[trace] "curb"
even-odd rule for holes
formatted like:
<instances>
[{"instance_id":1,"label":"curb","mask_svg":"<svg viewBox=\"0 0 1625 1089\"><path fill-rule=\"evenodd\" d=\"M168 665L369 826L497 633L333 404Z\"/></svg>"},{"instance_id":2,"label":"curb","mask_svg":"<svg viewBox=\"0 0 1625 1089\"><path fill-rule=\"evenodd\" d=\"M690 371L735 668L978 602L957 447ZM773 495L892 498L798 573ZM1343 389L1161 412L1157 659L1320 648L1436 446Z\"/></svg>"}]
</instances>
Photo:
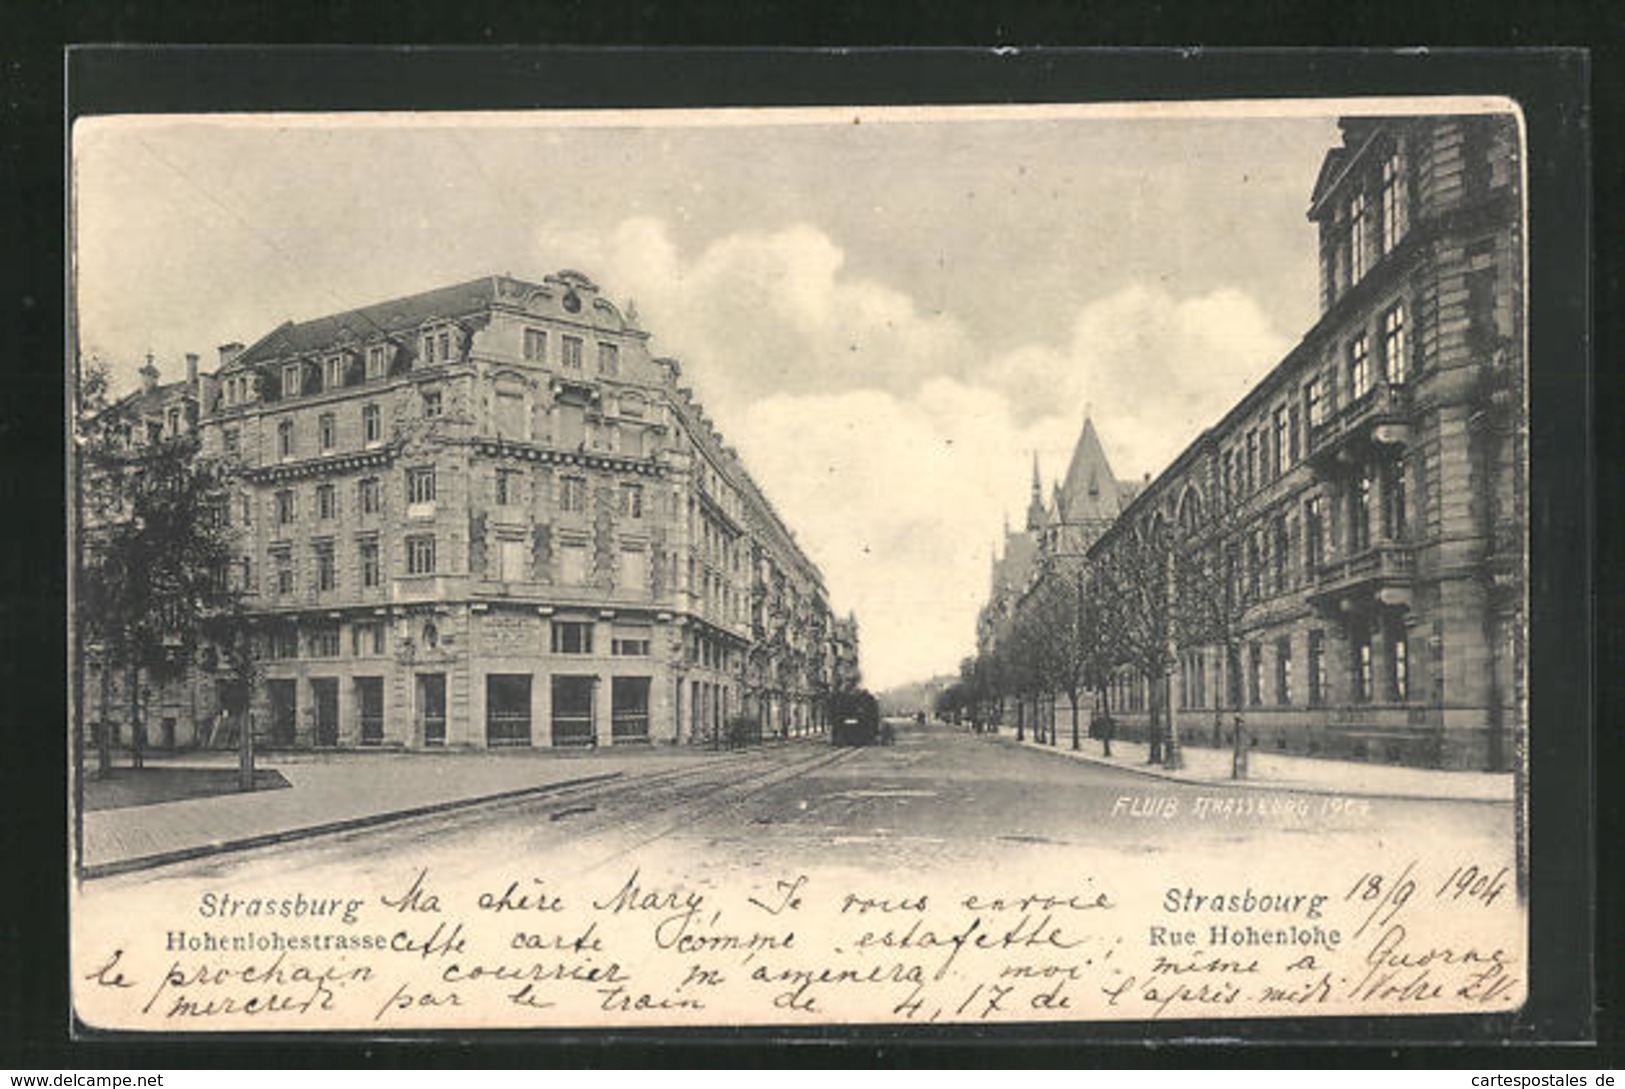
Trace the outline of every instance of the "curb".
<instances>
[{"instance_id":1,"label":"curb","mask_svg":"<svg viewBox=\"0 0 1625 1089\"><path fill-rule=\"evenodd\" d=\"M1020 742L995 735L998 741L1024 751L1052 752L1067 759L1157 780L1194 786L1236 790L1247 790L1329 797L1358 797L1392 801L1447 802L1507 806L1514 804L1514 798L1488 798L1342 790L1314 785L1293 785L1254 780L1213 780L1192 778L1140 765L1122 764L1091 755L1067 756L1072 750L1053 750L1048 747Z\"/></svg>"},{"instance_id":2,"label":"curb","mask_svg":"<svg viewBox=\"0 0 1625 1089\"><path fill-rule=\"evenodd\" d=\"M210 856L312 838L529 796L537 796L571 787L595 784L621 778L626 773L617 771L550 783L371 814L275 832L183 848L78 867L80 879L89 880L142 870Z\"/></svg>"}]
</instances>

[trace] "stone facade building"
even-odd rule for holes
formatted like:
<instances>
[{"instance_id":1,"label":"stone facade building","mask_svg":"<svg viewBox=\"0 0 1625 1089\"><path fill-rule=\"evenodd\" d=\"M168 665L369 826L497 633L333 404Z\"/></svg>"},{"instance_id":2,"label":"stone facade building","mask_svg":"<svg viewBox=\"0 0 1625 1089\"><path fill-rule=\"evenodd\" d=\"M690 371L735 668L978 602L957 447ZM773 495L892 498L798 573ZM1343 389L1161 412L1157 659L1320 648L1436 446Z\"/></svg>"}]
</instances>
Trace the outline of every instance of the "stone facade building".
<instances>
[{"instance_id":1,"label":"stone facade building","mask_svg":"<svg viewBox=\"0 0 1625 1089\"><path fill-rule=\"evenodd\" d=\"M1523 214L1519 125L1507 115L1343 119L1341 145L1327 152L1308 213L1319 229L1321 317L1285 359L1127 504L1087 551L1093 564L1160 538L1207 573L1231 615L1233 637L1178 645L1169 678L1145 677L1125 667L1108 694L1122 735L1146 737L1171 699L1182 738L1228 744L1239 716L1248 743L1267 750L1444 767L1508 768L1522 717L1527 489L1524 408Z\"/></svg>"},{"instance_id":2,"label":"stone facade building","mask_svg":"<svg viewBox=\"0 0 1625 1089\"><path fill-rule=\"evenodd\" d=\"M535 283L498 275L278 328L248 347L225 345L217 373L202 381L201 452L231 466L230 519L242 546L231 577L244 592L264 673L252 702L257 734L273 746L568 746L711 741L733 715L751 715L785 735L820 728L819 696L827 687L831 620L821 577L689 392L678 385L679 363L650 355L648 334L580 272L563 271Z\"/></svg>"}]
</instances>

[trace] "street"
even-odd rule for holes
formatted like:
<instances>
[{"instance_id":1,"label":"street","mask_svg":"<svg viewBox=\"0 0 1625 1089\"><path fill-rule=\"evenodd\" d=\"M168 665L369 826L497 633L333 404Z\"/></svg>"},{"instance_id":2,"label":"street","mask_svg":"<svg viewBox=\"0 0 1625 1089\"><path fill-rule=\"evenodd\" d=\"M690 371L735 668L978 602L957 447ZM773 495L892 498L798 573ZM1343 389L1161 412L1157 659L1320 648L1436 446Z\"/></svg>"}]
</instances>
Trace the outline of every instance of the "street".
<instances>
[{"instance_id":1,"label":"street","mask_svg":"<svg viewBox=\"0 0 1625 1089\"><path fill-rule=\"evenodd\" d=\"M1171 781L944 726L899 723L895 746L847 750L812 741L653 760L626 753L619 778L575 781L550 791L85 880L77 889L76 955L88 968L81 1015L104 1025L395 1028L500 1025L728 1023L1205 1017L1252 1008L1393 1012L1464 1003L1502 1010L1521 1000L1522 909L1512 888L1512 806L1501 802L1428 801Z\"/></svg>"},{"instance_id":2,"label":"street","mask_svg":"<svg viewBox=\"0 0 1625 1089\"><path fill-rule=\"evenodd\" d=\"M694 767L649 772L630 760L625 779L517 802L495 803L355 832L231 854L95 882L94 890L135 887L153 892L193 880L275 881L293 874L373 881L398 868L401 857L443 873L477 877L482 868L522 862L542 872L586 873L636 855L682 865L695 880L772 868L973 872L988 867L1064 865L1080 851L1108 856L1206 855L1236 849L1268 857L1309 850L1321 857L1417 839L1418 833L1468 852L1501 855L1511 842L1511 807L1455 802L1374 798L1345 803L1300 797L1293 812L1257 813L1280 792L1175 783L1070 760L938 724L900 723L894 747L834 750L817 743L722 756Z\"/></svg>"}]
</instances>

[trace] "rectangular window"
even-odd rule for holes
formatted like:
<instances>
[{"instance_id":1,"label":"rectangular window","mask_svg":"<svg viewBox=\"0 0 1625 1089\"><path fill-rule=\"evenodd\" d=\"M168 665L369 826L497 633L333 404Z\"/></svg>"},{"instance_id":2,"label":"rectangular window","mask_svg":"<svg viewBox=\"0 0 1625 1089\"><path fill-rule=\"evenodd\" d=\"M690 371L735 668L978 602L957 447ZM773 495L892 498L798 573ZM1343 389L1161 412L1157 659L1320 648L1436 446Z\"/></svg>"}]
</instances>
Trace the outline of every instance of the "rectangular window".
<instances>
[{"instance_id":1,"label":"rectangular window","mask_svg":"<svg viewBox=\"0 0 1625 1089\"><path fill-rule=\"evenodd\" d=\"M1409 698L1408 653L1407 639L1402 631L1394 636L1391 649L1392 677L1391 675L1392 697L1395 701L1404 702Z\"/></svg>"},{"instance_id":2,"label":"rectangular window","mask_svg":"<svg viewBox=\"0 0 1625 1089\"><path fill-rule=\"evenodd\" d=\"M436 340L435 335L431 333L425 336L423 340L423 360L425 364L434 364L436 361Z\"/></svg>"},{"instance_id":3,"label":"rectangular window","mask_svg":"<svg viewBox=\"0 0 1625 1089\"><path fill-rule=\"evenodd\" d=\"M1404 235L1408 227L1408 198L1400 155L1397 149L1389 152L1381 167L1382 237L1381 242L1384 254L1390 252Z\"/></svg>"},{"instance_id":4,"label":"rectangular window","mask_svg":"<svg viewBox=\"0 0 1625 1089\"><path fill-rule=\"evenodd\" d=\"M1385 495L1387 507L1384 516L1388 535L1392 540L1405 541L1408 537L1408 501L1405 458L1399 456L1390 467Z\"/></svg>"},{"instance_id":5,"label":"rectangular window","mask_svg":"<svg viewBox=\"0 0 1625 1089\"><path fill-rule=\"evenodd\" d=\"M1372 649L1369 634L1362 634L1354 647L1354 685L1356 700L1363 703L1371 701L1373 696Z\"/></svg>"},{"instance_id":6,"label":"rectangular window","mask_svg":"<svg viewBox=\"0 0 1625 1089\"><path fill-rule=\"evenodd\" d=\"M274 550L271 554L272 562L275 568L275 577L277 592L283 596L294 592L295 582L291 551L286 548Z\"/></svg>"},{"instance_id":7,"label":"rectangular window","mask_svg":"<svg viewBox=\"0 0 1625 1089\"><path fill-rule=\"evenodd\" d=\"M1256 467L1258 455L1258 432L1254 429L1248 431L1246 436L1245 471L1245 478L1244 482L1245 494L1250 495L1256 488Z\"/></svg>"},{"instance_id":8,"label":"rectangular window","mask_svg":"<svg viewBox=\"0 0 1625 1089\"><path fill-rule=\"evenodd\" d=\"M168 434L172 437L177 436L180 432L180 423L181 417L179 408L173 407L167 411L167 426Z\"/></svg>"},{"instance_id":9,"label":"rectangular window","mask_svg":"<svg viewBox=\"0 0 1625 1089\"><path fill-rule=\"evenodd\" d=\"M1312 579L1324 560L1324 546L1325 520L1324 501L1321 496L1315 495L1306 500L1304 507L1304 541L1306 570Z\"/></svg>"},{"instance_id":10,"label":"rectangular window","mask_svg":"<svg viewBox=\"0 0 1625 1089\"><path fill-rule=\"evenodd\" d=\"M273 660L297 659L298 655L298 631L293 625L280 625L267 632L267 656ZM286 682L291 686L293 681Z\"/></svg>"},{"instance_id":11,"label":"rectangular window","mask_svg":"<svg viewBox=\"0 0 1625 1089\"><path fill-rule=\"evenodd\" d=\"M442 395L440 391L433 390L422 393L422 413L425 418L432 418L439 417L442 413Z\"/></svg>"},{"instance_id":12,"label":"rectangular window","mask_svg":"<svg viewBox=\"0 0 1625 1089\"><path fill-rule=\"evenodd\" d=\"M442 362L451 362L450 339L449 331L443 331L437 334L439 355Z\"/></svg>"},{"instance_id":13,"label":"rectangular window","mask_svg":"<svg viewBox=\"0 0 1625 1089\"><path fill-rule=\"evenodd\" d=\"M408 469L407 474L408 502L413 504L434 502L436 497L436 482L434 466Z\"/></svg>"},{"instance_id":14,"label":"rectangular window","mask_svg":"<svg viewBox=\"0 0 1625 1089\"><path fill-rule=\"evenodd\" d=\"M318 591L327 592L335 589L336 577L333 546L331 542L320 542L313 546L316 571L316 586Z\"/></svg>"},{"instance_id":15,"label":"rectangular window","mask_svg":"<svg viewBox=\"0 0 1625 1089\"><path fill-rule=\"evenodd\" d=\"M598 368L601 375L614 377L619 375L619 361L618 346L612 343L599 343L598 348Z\"/></svg>"},{"instance_id":16,"label":"rectangular window","mask_svg":"<svg viewBox=\"0 0 1625 1089\"><path fill-rule=\"evenodd\" d=\"M1358 400L1371 391L1372 380L1366 335L1362 332L1353 338L1349 345L1348 350L1351 396L1353 400Z\"/></svg>"},{"instance_id":17,"label":"rectangular window","mask_svg":"<svg viewBox=\"0 0 1625 1089\"><path fill-rule=\"evenodd\" d=\"M497 470L495 479L496 495L496 503L500 506L518 505L521 501L519 487L521 478L518 470L502 468Z\"/></svg>"},{"instance_id":18,"label":"rectangular window","mask_svg":"<svg viewBox=\"0 0 1625 1089\"><path fill-rule=\"evenodd\" d=\"M623 547L620 553L620 584L623 589L635 592L642 592L648 590L648 557L645 548L639 547Z\"/></svg>"},{"instance_id":19,"label":"rectangular window","mask_svg":"<svg viewBox=\"0 0 1625 1089\"><path fill-rule=\"evenodd\" d=\"M324 624L310 630L307 638L310 658L326 658L339 656L340 650L339 630L337 624Z\"/></svg>"},{"instance_id":20,"label":"rectangular window","mask_svg":"<svg viewBox=\"0 0 1625 1089\"><path fill-rule=\"evenodd\" d=\"M342 388L345 358L341 355L328 356L324 361L324 390L334 390Z\"/></svg>"},{"instance_id":21,"label":"rectangular window","mask_svg":"<svg viewBox=\"0 0 1625 1089\"><path fill-rule=\"evenodd\" d=\"M362 587L371 589L380 585L381 577L379 544L376 538L363 539L359 544L359 562Z\"/></svg>"},{"instance_id":22,"label":"rectangular window","mask_svg":"<svg viewBox=\"0 0 1625 1089\"><path fill-rule=\"evenodd\" d=\"M380 655L384 653L384 624L377 621L355 622L351 627L352 635L352 655L359 657Z\"/></svg>"},{"instance_id":23,"label":"rectangular window","mask_svg":"<svg viewBox=\"0 0 1625 1089\"><path fill-rule=\"evenodd\" d=\"M1291 642L1289 637L1282 637L1276 640L1276 687L1277 705L1288 706L1292 704L1292 678L1291 674L1292 656Z\"/></svg>"},{"instance_id":24,"label":"rectangular window","mask_svg":"<svg viewBox=\"0 0 1625 1089\"><path fill-rule=\"evenodd\" d=\"M1308 697L1310 706L1323 706L1326 700L1326 671L1324 633L1322 629L1313 629L1308 634Z\"/></svg>"},{"instance_id":25,"label":"rectangular window","mask_svg":"<svg viewBox=\"0 0 1625 1089\"><path fill-rule=\"evenodd\" d=\"M229 457L239 456L241 445L239 428L231 427L223 430L223 444L225 454Z\"/></svg>"},{"instance_id":26,"label":"rectangular window","mask_svg":"<svg viewBox=\"0 0 1625 1089\"><path fill-rule=\"evenodd\" d=\"M1288 426L1286 405L1276 407L1274 414L1274 439L1271 450L1271 456L1274 476L1278 477L1285 471L1288 446Z\"/></svg>"},{"instance_id":27,"label":"rectangular window","mask_svg":"<svg viewBox=\"0 0 1625 1089\"><path fill-rule=\"evenodd\" d=\"M284 419L277 424L278 442L278 455L282 458L287 458L294 455L293 427L292 420Z\"/></svg>"},{"instance_id":28,"label":"rectangular window","mask_svg":"<svg viewBox=\"0 0 1625 1089\"><path fill-rule=\"evenodd\" d=\"M1350 199L1348 211L1349 223L1351 274L1351 284L1356 283L1363 278L1365 270L1367 239L1366 208L1364 193L1356 192Z\"/></svg>"},{"instance_id":29,"label":"rectangular window","mask_svg":"<svg viewBox=\"0 0 1625 1089\"><path fill-rule=\"evenodd\" d=\"M300 393L301 379L301 365L297 363L284 364L282 375L282 394L284 398L296 396Z\"/></svg>"},{"instance_id":30,"label":"rectangular window","mask_svg":"<svg viewBox=\"0 0 1625 1089\"><path fill-rule=\"evenodd\" d=\"M544 330L526 328L523 332L522 356L527 361L543 362L546 358L546 341L547 335Z\"/></svg>"},{"instance_id":31,"label":"rectangular window","mask_svg":"<svg viewBox=\"0 0 1625 1089\"><path fill-rule=\"evenodd\" d=\"M1406 342L1403 303L1397 303L1382 316L1383 338L1383 354L1387 381L1395 385L1403 385L1407 377Z\"/></svg>"},{"instance_id":32,"label":"rectangular window","mask_svg":"<svg viewBox=\"0 0 1625 1089\"><path fill-rule=\"evenodd\" d=\"M499 538L497 543L498 579L504 582L516 582L528 579L528 562L529 554L525 542L521 538Z\"/></svg>"},{"instance_id":33,"label":"rectangular window","mask_svg":"<svg viewBox=\"0 0 1625 1089\"><path fill-rule=\"evenodd\" d=\"M434 574L436 567L435 537L429 535L410 536L406 539L408 575Z\"/></svg>"},{"instance_id":34,"label":"rectangular window","mask_svg":"<svg viewBox=\"0 0 1625 1089\"><path fill-rule=\"evenodd\" d=\"M1226 450L1222 458L1221 481L1221 495L1227 504L1234 502L1233 462L1234 458L1233 452Z\"/></svg>"},{"instance_id":35,"label":"rectangular window","mask_svg":"<svg viewBox=\"0 0 1625 1089\"><path fill-rule=\"evenodd\" d=\"M1262 570L1260 537L1255 534L1249 536L1247 544L1248 574L1248 595L1250 599L1255 600L1261 596L1261 578Z\"/></svg>"},{"instance_id":36,"label":"rectangular window","mask_svg":"<svg viewBox=\"0 0 1625 1089\"><path fill-rule=\"evenodd\" d=\"M276 517L278 525L288 525L293 523L296 515L294 492L290 489L279 490L275 495Z\"/></svg>"},{"instance_id":37,"label":"rectangular window","mask_svg":"<svg viewBox=\"0 0 1625 1089\"><path fill-rule=\"evenodd\" d=\"M523 441L528 438L525 422L524 401L522 394L512 391L498 390L494 400L494 422L498 437Z\"/></svg>"},{"instance_id":38,"label":"rectangular window","mask_svg":"<svg viewBox=\"0 0 1625 1089\"><path fill-rule=\"evenodd\" d=\"M381 440L381 418L379 406L375 404L363 405L362 414L364 441L369 444L375 443Z\"/></svg>"},{"instance_id":39,"label":"rectangular window","mask_svg":"<svg viewBox=\"0 0 1625 1089\"><path fill-rule=\"evenodd\" d=\"M614 630L612 640L612 655L619 656L645 657L649 655L652 639L652 629L646 626L626 625L617 624Z\"/></svg>"},{"instance_id":40,"label":"rectangular window","mask_svg":"<svg viewBox=\"0 0 1625 1089\"><path fill-rule=\"evenodd\" d=\"M334 415L330 413L324 413L319 418L318 422L319 440L320 448L323 452L330 451L334 448L336 441L336 423Z\"/></svg>"},{"instance_id":41,"label":"rectangular window","mask_svg":"<svg viewBox=\"0 0 1625 1089\"><path fill-rule=\"evenodd\" d=\"M1257 643L1251 643L1249 648L1248 701L1251 706L1258 706L1262 704L1263 672L1262 647Z\"/></svg>"},{"instance_id":42,"label":"rectangular window","mask_svg":"<svg viewBox=\"0 0 1625 1089\"><path fill-rule=\"evenodd\" d=\"M619 490L619 513L623 516L633 519L641 519L643 515L643 485L634 483L622 483Z\"/></svg>"},{"instance_id":43,"label":"rectangular window","mask_svg":"<svg viewBox=\"0 0 1625 1089\"><path fill-rule=\"evenodd\" d=\"M331 484L319 484L316 489L316 500L318 519L329 520L335 518L337 514L336 488Z\"/></svg>"},{"instance_id":44,"label":"rectangular window","mask_svg":"<svg viewBox=\"0 0 1625 1089\"><path fill-rule=\"evenodd\" d=\"M562 365L567 369L580 370L582 366L582 341L579 337L565 336L561 338Z\"/></svg>"},{"instance_id":45,"label":"rectangular window","mask_svg":"<svg viewBox=\"0 0 1625 1089\"><path fill-rule=\"evenodd\" d=\"M616 677L612 679L611 692L612 744L645 743L649 742L649 699L651 677Z\"/></svg>"},{"instance_id":46,"label":"rectangular window","mask_svg":"<svg viewBox=\"0 0 1625 1089\"><path fill-rule=\"evenodd\" d=\"M1362 470L1356 481L1352 494L1349 533L1349 545L1351 553L1356 553L1368 547L1370 543L1371 510L1374 476L1371 466L1367 465Z\"/></svg>"},{"instance_id":47,"label":"rectangular window","mask_svg":"<svg viewBox=\"0 0 1625 1089\"><path fill-rule=\"evenodd\" d=\"M1290 550L1287 525L1284 517L1278 516L1273 520L1272 528L1271 556L1273 571L1273 588L1277 593L1286 590L1287 566Z\"/></svg>"},{"instance_id":48,"label":"rectangular window","mask_svg":"<svg viewBox=\"0 0 1625 1089\"><path fill-rule=\"evenodd\" d=\"M586 507L586 482L583 478L571 477L560 478L560 485L559 506L562 511L569 512L583 512Z\"/></svg>"},{"instance_id":49,"label":"rectangular window","mask_svg":"<svg viewBox=\"0 0 1625 1089\"><path fill-rule=\"evenodd\" d=\"M551 649L553 654L593 654L593 624L590 622L554 620L551 626Z\"/></svg>"},{"instance_id":50,"label":"rectangular window","mask_svg":"<svg viewBox=\"0 0 1625 1089\"><path fill-rule=\"evenodd\" d=\"M1317 374L1304 385L1305 416L1309 427L1313 428L1319 426L1324 422L1325 406L1324 390L1322 378Z\"/></svg>"},{"instance_id":51,"label":"rectangular window","mask_svg":"<svg viewBox=\"0 0 1625 1089\"><path fill-rule=\"evenodd\" d=\"M1287 460L1289 465L1297 464L1302 455L1300 417L1299 406L1295 403L1288 407L1288 433Z\"/></svg>"},{"instance_id":52,"label":"rectangular window","mask_svg":"<svg viewBox=\"0 0 1625 1089\"><path fill-rule=\"evenodd\" d=\"M375 514L379 512L381 495L378 477L365 477L358 482L358 505L362 514Z\"/></svg>"},{"instance_id":53,"label":"rectangular window","mask_svg":"<svg viewBox=\"0 0 1625 1089\"><path fill-rule=\"evenodd\" d=\"M384 345L377 345L368 348L365 365L365 378L371 380L383 378L387 371L388 348Z\"/></svg>"},{"instance_id":54,"label":"rectangular window","mask_svg":"<svg viewBox=\"0 0 1625 1089\"><path fill-rule=\"evenodd\" d=\"M587 549L585 541L561 541L559 552L560 568L560 579L563 584L571 586L585 585L587 568Z\"/></svg>"}]
</instances>

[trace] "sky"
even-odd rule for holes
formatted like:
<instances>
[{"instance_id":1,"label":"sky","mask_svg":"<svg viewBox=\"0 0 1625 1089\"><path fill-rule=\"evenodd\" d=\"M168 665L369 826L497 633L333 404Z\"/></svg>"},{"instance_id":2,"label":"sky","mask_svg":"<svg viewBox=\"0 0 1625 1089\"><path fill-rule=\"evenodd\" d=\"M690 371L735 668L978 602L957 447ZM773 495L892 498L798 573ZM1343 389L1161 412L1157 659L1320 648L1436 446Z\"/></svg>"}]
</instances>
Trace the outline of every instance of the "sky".
<instances>
[{"instance_id":1,"label":"sky","mask_svg":"<svg viewBox=\"0 0 1625 1089\"><path fill-rule=\"evenodd\" d=\"M1152 112L1090 108L601 114L399 115L93 119L75 124L73 153L77 328L81 353L105 360L124 389L149 351L168 381L182 376L186 351L212 365L218 344L254 341L285 320L302 320L497 272L534 280L565 267L584 271L621 305L634 304L656 354L678 356L689 383L824 575L834 608L858 615L864 680L875 689L951 671L974 649L974 626L1005 519L1022 522L1036 453L1047 493L1090 414L1119 479L1154 475L1277 363L1317 317L1316 236L1304 213L1322 156L1339 141L1331 108L1302 103L1253 112L1194 107Z\"/></svg>"}]
</instances>

